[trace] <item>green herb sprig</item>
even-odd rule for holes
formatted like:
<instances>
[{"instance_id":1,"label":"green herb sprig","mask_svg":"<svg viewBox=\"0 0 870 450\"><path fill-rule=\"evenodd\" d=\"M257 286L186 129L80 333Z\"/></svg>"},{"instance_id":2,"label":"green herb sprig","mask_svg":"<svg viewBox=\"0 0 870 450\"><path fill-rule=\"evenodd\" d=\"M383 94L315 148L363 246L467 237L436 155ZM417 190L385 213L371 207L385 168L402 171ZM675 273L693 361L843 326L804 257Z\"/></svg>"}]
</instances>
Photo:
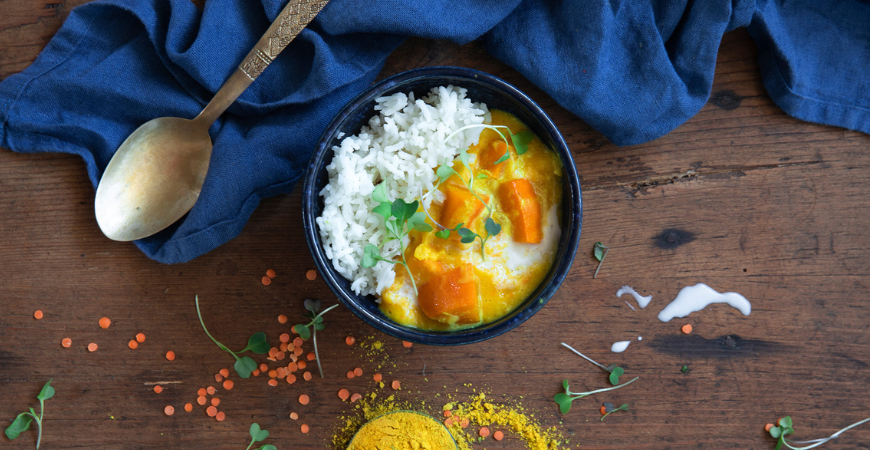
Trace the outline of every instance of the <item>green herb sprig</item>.
<instances>
[{"instance_id":1,"label":"green herb sprig","mask_svg":"<svg viewBox=\"0 0 870 450\"><path fill-rule=\"evenodd\" d=\"M593 248L593 255L599 262L598 266L592 278L597 278L598 273L609 250L609 247L605 246L600 242L596 242Z\"/></svg>"},{"instance_id":2,"label":"green herb sprig","mask_svg":"<svg viewBox=\"0 0 870 450\"><path fill-rule=\"evenodd\" d=\"M337 307L338 304L333 305L323 311L318 313L321 306L320 300L314 299L305 299L303 303L305 308L309 312L304 315L312 319L308 324L300 324L294 325L293 329L302 339L307 340L312 337L315 354L315 357L321 377L324 378L317 345L316 332L325 329L322 316L327 312Z\"/></svg>"},{"instance_id":3,"label":"green herb sprig","mask_svg":"<svg viewBox=\"0 0 870 450\"><path fill-rule=\"evenodd\" d=\"M432 231L432 226L425 222L426 212L418 212L419 202L415 200L407 204L402 198L390 202L387 195L386 184L381 182L374 190L371 198L379 203L372 211L384 217L387 234L387 239L379 245L369 244L364 247L364 255L361 263L362 267L372 267L380 261L404 265L407 271L415 292L417 294L417 287L405 257L404 239L412 229L423 232ZM381 251L383 245L396 239L399 244L399 253L382 258ZM395 256L401 256L401 261L394 260Z\"/></svg>"},{"instance_id":4,"label":"green herb sprig","mask_svg":"<svg viewBox=\"0 0 870 450\"><path fill-rule=\"evenodd\" d=\"M628 411L630 406L626 403L623 404L618 407L614 408L613 408L608 411L601 417L600 421L603 421L606 417L614 412L619 411Z\"/></svg>"},{"instance_id":5,"label":"green herb sprig","mask_svg":"<svg viewBox=\"0 0 870 450\"><path fill-rule=\"evenodd\" d=\"M565 391L564 393L559 393L554 396L554 401L559 405L561 414L566 414L570 411L571 405L573 401L579 399L598 393L610 391L621 388L630 384L640 378L635 376L635 378L621 385L585 392L572 392L569 388L568 380L563 380L562 384Z\"/></svg>"},{"instance_id":6,"label":"green herb sprig","mask_svg":"<svg viewBox=\"0 0 870 450\"><path fill-rule=\"evenodd\" d=\"M11 440L15 439L24 431L28 430L33 421L37 423L38 435L35 449L39 449L41 441L44 410L44 401L53 397L56 391L50 384L52 380L51 378L43 387L37 396L40 403L40 411L38 416L33 408L29 408L29 412L20 413L14 420L5 430L5 435Z\"/></svg>"},{"instance_id":7,"label":"green herb sprig","mask_svg":"<svg viewBox=\"0 0 870 450\"><path fill-rule=\"evenodd\" d=\"M269 435L268 431L260 428L260 426L256 423L252 423L249 432L252 439L246 450L250 450L254 443L261 442L265 440ZM270 444L266 444L254 450L277 450L276 446Z\"/></svg>"},{"instance_id":8,"label":"green herb sprig","mask_svg":"<svg viewBox=\"0 0 870 450\"><path fill-rule=\"evenodd\" d=\"M267 340L264 332L258 332L254 334L249 338L247 346L238 352L233 351L218 341L210 334L205 325L202 318L198 302L198 295L195 299L196 309L200 324L207 335L215 344L223 350L231 354L235 359L234 368L238 375L243 378L249 378L251 374L257 367L257 363L251 358L247 356L240 357L238 354L250 351L256 354L264 354L268 353L270 346Z\"/></svg>"},{"instance_id":9,"label":"green herb sprig","mask_svg":"<svg viewBox=\"0 0 870 450\"><path fill-rule=\"evenodd\" d=\"M608 379L612 385L617 385L619 382L619 377L624 374L624 369L614 364L604 366L600 364L588 357L578 351L569 345L563 342L561 344L573 352L578 355L609 373Z\"/></svg>"},{"instance_id":10,"label":"green herb sprig","mask_svg":"<svg viewBox=\"0 0 870 450\"><path fill-rule=\"evenodd\" d=\"M773 427L769 430L769 434L778 441L774 450L779 450L784 446L793 450L806 450L814 448L824 444L838 437L843 433L848 430L868 422L870 422L870 417L852 424L836 432L830 436L825 438L803 441L788 441L785 436L794 433L793 422L790 416L785 416L779 420L778 425ZM800 447L794 446L790 444L811 444L811 445Z\"/></svg>"}]
</instances>

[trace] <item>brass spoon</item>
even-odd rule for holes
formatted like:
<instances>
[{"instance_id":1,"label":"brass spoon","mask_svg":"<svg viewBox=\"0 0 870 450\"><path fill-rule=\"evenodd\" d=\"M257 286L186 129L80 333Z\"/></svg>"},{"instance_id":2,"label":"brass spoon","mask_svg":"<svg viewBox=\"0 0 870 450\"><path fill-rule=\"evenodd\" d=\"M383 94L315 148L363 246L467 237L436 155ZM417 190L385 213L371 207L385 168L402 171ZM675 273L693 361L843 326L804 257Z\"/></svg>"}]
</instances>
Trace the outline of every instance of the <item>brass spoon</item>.
<instances>
[{"instance_id":1,"label":"brass spoon","mask_svg":"<svg viewBox=\"0 0 870 450\"><path fill-rule=\"evenodd\" d=\"M191 209L199 196L208 168L213 145L207 131L213 123L262 72L286 46L322 9L328 0L290 0L263 36L199 115L191 120L172 117L157 118L147 122L134 131L121 145L108 164L96 191L95 206L96 219L103 233L112 240L129 241L143 238L159 232L179 219Z\"/></svg>"}]
</instances>

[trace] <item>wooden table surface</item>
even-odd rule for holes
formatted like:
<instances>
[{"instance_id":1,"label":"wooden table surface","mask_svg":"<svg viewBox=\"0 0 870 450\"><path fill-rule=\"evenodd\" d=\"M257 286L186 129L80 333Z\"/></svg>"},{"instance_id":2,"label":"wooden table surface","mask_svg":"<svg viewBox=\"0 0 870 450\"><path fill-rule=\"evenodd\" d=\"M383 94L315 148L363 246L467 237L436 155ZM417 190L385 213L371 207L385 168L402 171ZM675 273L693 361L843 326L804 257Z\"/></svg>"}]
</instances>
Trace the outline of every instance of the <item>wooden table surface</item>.
<instances>
[{"instance_id":1,"label":"wooden table surface","mask_svg":"<svg viewBox=\"0 0 870 450\"><path fill-rule=\"evenodd\" d=\"M47 401L42 448L242 449L248 444L248 425L256 421L272 433L267 441L282 449L329 449L330 438L352 406L337 399L336 391L392 393L375 387L369 376L379 364L386 380L401 379L400 396L438 408L446 395L486 391L494 401L519 400L544 426L557 426L576 449L768 449L774 446L762 427L784 414L794 417L798 439L820 438L869 415L870 311L870 213L870 137L861 133L803 122L786 116L769 98L760 81L755 46L744 30L727 33L721 45L711 99L698 115L661 139L642 145L618 148L510 68L487 55L480 45L410 39L390 57L381 77L422 66L459 65L490 72L523 89L549 113L571 148L582 183L584 222L576 260L563 286L543 310L512 332L478 344L449 348L415 345L408 350L397 340L376 332L342 307L328 313L319 349L326 377L271 387L264 376L236 381L233 391L218 390L226 420L217 423L198 407L189 414L181 409L233 359L207 340L197 322L193 296L199 295L210 331L231 347L241 347L252 332L265 331L272 342L289 329L275 318L282 313L297 321L305 297L319 298L328 306L337 301L322 280L306 281L305 272L313 267L302 232L299 191L263 202L238 238L187 264L163 265L148 259L133 244L110 241L101 234L93 215L94 192L80 159L69 155L0 153L0 417L4 421L37 404L35 396L50 377L58 395ZM25 69L80 0L43 2L0 0L0 79ZM753 305L748 318L723 304L685 318L662 324L655 316L682 288L702 281L720 292L741 292ZM552 399L566 377L574 387L592 389L607 385L603 373L558 345L564 340L602 363L617 363L639 381L624 389L576 401L570 413L561 417ZM647 310L631 311L614 293L625 284L654 297ZM854 429L826 448L870 448L870 427ZM386 351L372 356L344 343L347 335L385 342ZM631 404L631 410L599 422L598 406L605 401ZM612 247L596 280L592 247L597 240ZM489 439L473 448L516 449L523 445L510 433L502 443ZM26 432L14 442L2 437L2 448L34 448L36 433ZM608 351L613 341L638 338L622 355ZM126 345L140 331L148 337L135 351ZM270 267L278 273L270 287L259 280ZM367 375L348 381L345 373L359 365ZM97 326L103 315L114 321L107 331ZM691 336L679 333L684 322L695 325ZM303 392L312 398L306 407L296 401ZM168 349L178 354L172 363L163 358ZM159 381L167 388L158 395L151 389ZM169 418L162 411L173 404L177 412ZM60 347L65 337L72 338L72 348ZM86 351L89 342L99 343L97 352ZM36 309L45 312L42 321L32 318ZM309 424L311 431L302 435L299 424Z\"/></svg>"}]
</instances>

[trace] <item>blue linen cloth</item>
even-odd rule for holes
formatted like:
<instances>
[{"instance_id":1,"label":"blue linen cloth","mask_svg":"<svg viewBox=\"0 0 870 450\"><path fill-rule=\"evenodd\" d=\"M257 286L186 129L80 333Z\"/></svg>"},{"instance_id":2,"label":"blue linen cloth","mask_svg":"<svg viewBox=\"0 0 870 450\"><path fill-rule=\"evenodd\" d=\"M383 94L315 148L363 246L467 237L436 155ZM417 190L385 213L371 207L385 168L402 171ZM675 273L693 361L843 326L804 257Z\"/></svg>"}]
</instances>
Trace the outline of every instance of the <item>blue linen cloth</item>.
<instances>
[{"instance_id":1,"label":"blue linen cloth","mask_svg":"<svg viewBox=\"0 0 870 450\"><path fill-rule=\"evenodd\" d=\"M859 0L821 2L806 0L602 1L490 0L333 0L210 130L214 146L210 170L197 204L177 225L136 243L150 258L166 263L186 262L236 237L262 198L290 192L304 169L318 137L339 108L372 83L388 55L408 36L451 40L461 44L480 38L488 52L511 66L618 145L639 144L662 136L700 111L710 95L718 47L724 32L745 26L757 44L764 85L775 102L790 116L870 133L870 3ZM201 12L188 0L100 0L76 8L31 67L0 82L0 146L19 152L62 152L81 155L94 186L117 147L137 126L157 116L195 117L283 8L282 0L208 0Z\"/></svg>"}]
</instances>

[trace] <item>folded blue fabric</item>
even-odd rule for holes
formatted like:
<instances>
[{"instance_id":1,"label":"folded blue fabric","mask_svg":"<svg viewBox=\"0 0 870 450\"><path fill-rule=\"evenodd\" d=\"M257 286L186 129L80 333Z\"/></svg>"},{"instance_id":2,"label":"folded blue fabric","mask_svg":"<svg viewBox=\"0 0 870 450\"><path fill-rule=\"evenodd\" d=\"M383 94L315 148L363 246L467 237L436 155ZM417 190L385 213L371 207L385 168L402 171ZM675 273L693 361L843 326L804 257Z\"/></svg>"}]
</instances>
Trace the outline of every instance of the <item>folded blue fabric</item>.
<instances>
[{"instance_id":1,"label":"folded blue fabric","mask_svg":"<svg viewBox=\"0 0 870 450\"><path fill-rule=\"evenodd\" d=\"M388 54L409 35L464 43L480 38L490 53L510 65L618 145L638 144L660 137L698 113L710 95L718 47L723 33L746 26L758 45L763 81L773 100L789 114L805 120L870 132L870 4L859 0L829 2L748 0L674 1L600 1L490 0L466 1L430 0L333 0L210 130L214 146L209 173L199 199L189 214L173 227L136 243L150 258L167 263L186 262L236 237L262 198L290 192L304 169L318 137L338 109L373 82ZM101 0L77 8L29 69L0 82L0 146L20 152L65 152L82 156L94 186L118 145L139 125L158 116L195 117L285 5L283 0L208 0L201 12L187 0Z\"/></svg>"}]
</instances>

